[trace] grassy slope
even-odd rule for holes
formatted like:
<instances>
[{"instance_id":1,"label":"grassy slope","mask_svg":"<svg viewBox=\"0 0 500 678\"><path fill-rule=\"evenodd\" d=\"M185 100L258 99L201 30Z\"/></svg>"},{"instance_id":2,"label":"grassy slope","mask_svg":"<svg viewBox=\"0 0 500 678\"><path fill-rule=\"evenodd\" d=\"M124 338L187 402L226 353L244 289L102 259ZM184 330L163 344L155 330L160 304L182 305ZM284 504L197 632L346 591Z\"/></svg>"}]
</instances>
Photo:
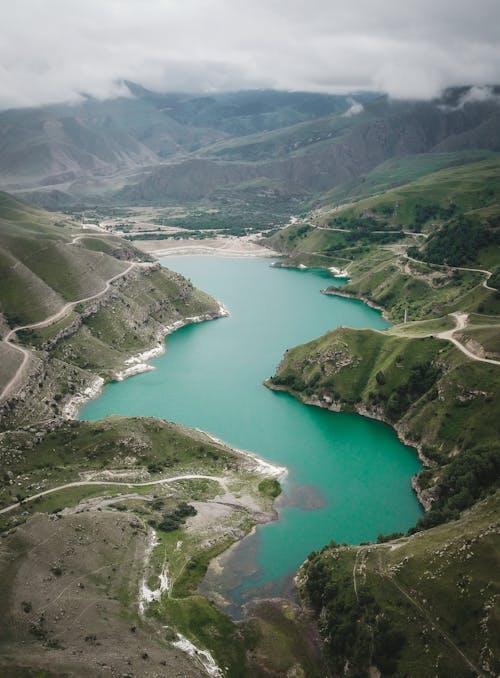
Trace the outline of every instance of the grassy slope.
<instances>
[{"instance_id":1,"label":"grassy slope","mask_svg":"<svg viewBox=\"0 0 500 678\"><path fill-rule=\"evenodd\" d=\"M455 203L460 213L469 213L476 210L483 210L493 205L498 209L498 197L500 193L500 159L497 153L491 157L477 162L472 162L431 172L404 186L386 191L380 195L362 200L342 210L342 216L359 216L369 211L383 216L392 224L404 224L405 228L411 229L415 222L416 209L432 205L447 208L451 202ZM320 221L331 223L338 217L327 212ZM432 218L432 223L436 223L436 218Z\"/></svg>"},{"instance_id":2,"label":"grassy slope","mask_svg":"<svg viewBox=\"0 0 500 678\"><path fill-rule=\"evenodd\" d=\"M500 314L500 299L497 293L482 286L484 274L474 272L445 270L420 262L416 263L388 252L384 257L376 253L350 265L349 270L352 277L339 293L362 297L386 309L387 315L395 322L402 322L407 308L409 320L422 320L434 317L438 317L457 310L490 314ZM330 292L336 293L335 287Z\"/></svg>"},{"instance_id":3,"label":"grassy slope","mask_svg":"<svg viewBox=\"0 0 500 678\"><path fill-rule=\"evenodd\" d=\"M459 653L447 640L446 635L470 661L486 675L497 675L500 668L498 645L500 617L496 599L499 593L498 568L498 504L500 497L497 493L463 514L458 520L391 543L352 548L325 547L320 553L311 554L299 573L300 588L304 597L321 617L322 632L331 665L338 671L349 661L347 676L365 675L368 665L375 665L386 675L421 677L433 675L466 677L476 674ZM356 577L357 597L353 584L353 573Z\"/></svg>"},{"instance_id":4,"label":"grassy slope","mask_svg":"<svg viewBox=\"0 0 500 678\"><path fill-rule=\"evenodd\" d=\"M75 312L57 323L41 330L27 330L19 333L19 341L32 348L34 358L31 377L20 396L12 398L2 409L2 428L17 426L22 420L38 421L49 419L60 412L66 400L85 389L97 373L109 380L122 368L127 358L157 344L164 326L186 318L200 315L217 316L219 304L207 295L197 290L181 276L159 267L143 269L137 269L124 279L117 282L109 293L99 300L75 307Z\"/></svg>"},{"instance_id":5,"label":"grassy slope","mask_svg":"<svg viewBox=\"0 0 500 678\"><path fill-rule=\"evenodd\" d=\"M95 294L103 288L106 280L125 268L125 263L102 252L88 250L84 247L69 245L74 233L80 231L79 226L63 216L35 209L4 193L0 193L0 310L11 326L38 321L58 310L64 303Z\"/></svg>"},{"instance_id":6,"label":"grassy slope","mask_svg":"<svg viewBox=\"0 0 500 678\"><path fill-rule=\"evenodd\" d=\"M498 367L469 360L449 343L429 338L403 338L369 330L355 330L340 328L304 345L289 350L269 385L290 392L300 399L327 407L335 404L342 409L358 410L386 421L395 427L410 442L419 446L425 456L433 460L431 470L422 473L421 485L436 501L424 524L449 518L497 481L496 475L486 477L466 495L451 501L455 480L450 480L450 473L462 477L469 462L476 470L492 456L498 453L500 402L496 395Z\"/></svg>"},{"instance_id":7,"label":"grassy slope","mask_svg":"<svg viewBox=\"0 0 500 678\"><path fill-rule=\"evenodd\" d=\"M449 220L468 215L479 223L488 219L495 224L500 214L500 162L497 154L479 162L471 162L428 173L402 187L387 191L378 196L360 201L333 212L326 210L315 215L315 221L348 231L325 230L299 223L281 230L267 240L269 245L288 256L288 263L324 267L348 267L351 279L341 292L364 298L384 308L393 321L402 322L406 308L412 321L440 316L456 310L500 315L500 299L497 293L482 286L484 274L452 270L424 263L408 261L402 256L409 245L424 246L424 237L402 239L395 234L370 234L365 231L402 227L406 230L422 229L434 232ZM499 247L485 246L473 251L465 266L495 269L500 263ZM425 171L433 170L432 155L422 166ZM451 215L444 215L452 202L455 206ZM360 233L359 224L365 224Z\"/></svg>"},{"instance_id":8,"label":"grassy slope","mask_svg":"<svg viewBox=\"0 0 500 678\"><path fill-rule=\"evenodd\" d=\"M221 488L216 480L187 480L151 487L140 487L133 483L192 473L201 473L225 478L226 492L252 497L252 503L268 513L273 501L260 491L262 475L255 472L253 460L209 439L205 434L156 419L113 417L97 422L65 422L40 432L35 437L27 430L10 431L0 436L0 457L5 473L0 499L1 505L8 505L22 496L86 477L107 479L107 472L117 472L131 484L122 488L110 485L70 488L22 505L20 509L1 516L1 529L11 531L5 542L8 550L16 553L16 568L22 572L31 567L31 577L37 580L56 563L60 571L61 586L51 577L59 602L58 611L65 609L65 622L62 629L49 610L43 623L47 633L30 640L32 666L40 665L39 652L54 647L47 639L58 639L61 651L67 647L69 653L84 640L78 620L90 605L84 592L71 593L69 602L64 596L68 574L86 579L88 574L67 571L75 567L72 557L76 549L60 549L60 543L72 543L74 517L66 516L56 521L59 539L46 547L39 563L32 561L25 551L16 552L17 535L23 535L31 530L34 522L45 524L40 514L53 514L86 500L108 500L108 505L88 505L80 521L94 522L91 552L99 556L94 566L120 568L116 583L92 593L98 608L108 596L114 607L107 634L100 628L98 616L90 612L84 622L91 633L98 633L102 644L122 626L119 618L138 628L137 632L148 629L157 637L158 622L168 623L170 636L162 631L159 640L169 658L173 649L167 641L175 638L172 627L180 630L188 637L215 652L218 662L231 668L230 675L243 675L247 649L257 645L260 637L259 625L244 643L241 631L208 601L193 594L210 556L221 550L251 528L255 522L255 513L229 503L217 524L202 523L202 528L185 530L183 525L171 532L158 532L159 543L148 565L151 571L150 586L154 588L166 554L172 593L161 605L153 606L145 619L137 614L138 579L143 570L143 544L136 544L131 551L121 546L119 559L101 548L101 541L114 543L127 525L145 542L147 524L155 526L182 501L196 501L201 512L205 503L220 498ZM29 583L13 576L5 549L0 549L0 568L4 575L2 587L2 612L4 617L16 618L15 631L0 633L2 652L21 660L20 641L29 637L29 624L47 607ZM210 628L204 629L203 618L189 619L193 606L211 619ZM14 599L29 601L31 608L29 616L24 614ZM234 637L235 648L227 648L228 636ZM87 559L83 552L80 557L84 573ZM60 661L52 656L49 666L58 666ZM220 510L216 500L211 510ZM107 660L118 661L111 653ZM61 652L61 661L69 658Z\"/></svg>"},{"instance_id":9,"label":"grassy slope","mask_svg":"<svg viewBox=\"0 0 500 678\"><path fill-rule=\"evenodd\" d=\"M221 141L214 145L203 149L203 155L231 160L255 161L272 159L294 155L299 155L325 143L339 143L353 128L366 122L371 116L364 114L345 118L341 113L330 116L289 126L279 129L251 135L245 137Z\"/></svg>"},{"instance_id":10,"label":"grassy slope","mask_svg":"<svg viewBox=\"0 0 500 678\"><path fill-rule=\"evenodd\" d=\"M448 153L427 153L393 158L381 164L365 175L345 184L336 187L321 198L322 209L326 210L338 204L361 200L411 182L431 173L442 169L480 160L495 155L491 152L485 151L463 151Z\"/></svg>"},{"instance_id":11,"label":"grassy slope","mask_svg":"<svg viewBox=\"0 0 500 678\"><path fill-rule=\"evenodd\" d=\"M0 489L0 503L4 506L13 502L18 492L24 496L78 479L84 471L98 472L108 468L128 469L132 474L151 467L151 480L166 472L173 475L199 472L202 466L206 474L220 475L225 469L236 469L241 462L240 458L227 447L209 442L205 435L165 421L148 418L129 418L116 416L94 422L64 421L54 428L42 429L34 439L30 431L12 430L0 434L0 457L6 483ZM2 520L9 522L8 514Z\"/></svg>"}]
</instances>

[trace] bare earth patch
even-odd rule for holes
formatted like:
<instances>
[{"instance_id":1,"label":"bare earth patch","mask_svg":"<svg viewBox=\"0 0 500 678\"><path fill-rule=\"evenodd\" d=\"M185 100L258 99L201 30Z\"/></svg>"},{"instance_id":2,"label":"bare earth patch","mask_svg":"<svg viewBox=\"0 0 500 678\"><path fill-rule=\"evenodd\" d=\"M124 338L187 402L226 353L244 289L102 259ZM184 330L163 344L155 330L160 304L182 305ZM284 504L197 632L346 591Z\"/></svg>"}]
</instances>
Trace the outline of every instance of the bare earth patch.
<instances>
[{"instance_id":1,"label":"bare earth patch","mask_svg":"<svg viewBox=\"0 0 500 678\"><path fill-rule=\"evenodd\" d=\"M199 676L204 674L185 653L174 647L155 629L137 615L137 591L144 564L143 558L147 535L144 523L129 514L94 511L59 517L37 514L24 525L1 540L0 547L0 609L2 620L0 630L0 674L2 662L9 666L27 667L78 676Z\"/></svg>"},{"instance_id":2,"label":"bare earth patch","mask_svg":"<svg viewBox=\"0 0 500 678\"><path fill-rule=\"evenodd\" d=\"M209 238L201 240L197 239L179 240L174 239L134 241L134 245L139 249L158 258L173 255L206 255L236 257L271 257L280 256L276 252L258 245L250 236L242 237L231 236L227 237L221 237Z\"/></svg>"}]
</instances>

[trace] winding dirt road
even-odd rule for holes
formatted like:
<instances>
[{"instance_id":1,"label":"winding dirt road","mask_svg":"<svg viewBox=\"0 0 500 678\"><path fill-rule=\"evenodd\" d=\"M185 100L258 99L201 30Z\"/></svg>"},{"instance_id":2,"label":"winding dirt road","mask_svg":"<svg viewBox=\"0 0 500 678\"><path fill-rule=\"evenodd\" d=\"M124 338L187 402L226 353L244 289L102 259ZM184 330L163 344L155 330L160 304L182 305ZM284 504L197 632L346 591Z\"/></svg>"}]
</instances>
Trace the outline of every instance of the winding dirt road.
<instances>
[{"instance_id":1,"label":"winding dirt road","mask_svg":"<svg viewBox=\"0 0 500 678\"><path fill-rule=\"evenodd\" d=\"M226 484L224 478L217 476L213 476L201 474L185 474L181 475L152 481L141 482L109 481L104 480L100 481L76 481L57 486L28 497L21 502L17 502L6 507L0 510L0 514L7 513L28 503L44 496L66 489L85 486L117 486L130 488L154 486L183 480L200 479L214 480L220 484L224 490L227 490Z\"/></svg>"},{"instance_id":2,"label":"winding dirt road","mask_svg":"<svg viewBox=\"0 0 500 678\"><path fill-rule=\"evenodd\" d=\"M438 338L450 341L463 353L468 357L474 360L495 365L500 366L500 361L492 359L479 357L470 351L452 335L456 332L465 329L467 326L468 313L465 313L456 312L451 314L456 322L455 328L435 335Z\"/></svg>"},{"instance_id":3,"label":"winding dirt road","mask_svg":"<svg viewBox=\"0 0 500 678\"><path fill-rule=\"evenodd\" d=\"M31 355L29 350L12 342L11 339L19 330L33 329L46 327L56 322L64 317L78 304L88 302L98 298L108 292L113 282L129 273L131 269L139 265L138 262L131 262L126 269L108 279L103 289L99 292L66 304L58 311L50 316L41 321L26 325L16 327L10 330L4 338L3 342L23 355L22 361L16 372L6 385L0 395L0 400L4 399L10 395L12 391L16 386L21 377L23 372L26 367Z\"/></svg>"}]
</instances>

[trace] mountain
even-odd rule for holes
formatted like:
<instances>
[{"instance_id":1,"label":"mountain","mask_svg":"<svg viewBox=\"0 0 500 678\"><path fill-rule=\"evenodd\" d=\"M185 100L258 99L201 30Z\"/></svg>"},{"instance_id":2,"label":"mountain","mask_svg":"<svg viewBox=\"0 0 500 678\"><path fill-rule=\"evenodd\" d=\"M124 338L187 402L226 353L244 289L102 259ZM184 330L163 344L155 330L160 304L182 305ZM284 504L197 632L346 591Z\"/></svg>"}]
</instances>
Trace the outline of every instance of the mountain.
<instances>
[{"instance_id":1,"label":"mountain","mask_svg":"<svg viewBox=\"0 0 500 678\"><path fill-rule=\"evenodd\" d=\"M104 101L87 98L79 104L50 106L34 109L7 110L0 113L0 166L1 186L6 189L64 185L84 176L107 175L157 164L169 158L181 157L229 136L238 136L289 125L347 109L346 97L258 91L198 97L174 94L160 95L129 83L130 96Z\"/></svg>"},{"instance_id":2,"label":"mountain","mask_svg":"<svg viewBox=\"0 0 500 678\"><path fill-rule=\"evenodd\" d=\"M437 102L424 103L394 102L383 98L366 103L361 113L346 117L345 112L266 133L221 142L197 152L197 156L176 163L154 168L146 175L128 184L117 196L121 201L127 196L132 202L177 200L211 198L215 186L230 185L237 188L240 183L257 178L279 182L302 195L304 199L326 192L339 185L360 177L382 163L391 159L416 154L471 150L471 148L496 151L500 150L500 137L490 131L500 129L500 108L496 103L486 102L471 104L459 109L446 110ZM183 177L195 173L191 192L179 188Z\"/></svg>"},{"instance_id":3,"label":"mountain","mask_svg":"<svg viewBox=\"0 0 500 678\"><path fill-rule=\"evenodd\" d=\"M0 113L0 187L18 192L41 206L58 207L77 203L128 204L206 201L221 204L220 189L226 188L237 196L250 181L260 183L252 197L259 202L259 189L267 183L283 193L291 192L295 198L288 205L320 200L322 195L363 176L384 162L417 154L444 154L500 150L500 108L494 95L487 101L466 101L463 90L449 90L438 100L427 102L393 101L384 96L360 93L347 97L294 92L250 91L203 96L153 93L129 82L130 96L108 101L88 99L75 106L57 106Z\"/></svg>"}]
</instances>

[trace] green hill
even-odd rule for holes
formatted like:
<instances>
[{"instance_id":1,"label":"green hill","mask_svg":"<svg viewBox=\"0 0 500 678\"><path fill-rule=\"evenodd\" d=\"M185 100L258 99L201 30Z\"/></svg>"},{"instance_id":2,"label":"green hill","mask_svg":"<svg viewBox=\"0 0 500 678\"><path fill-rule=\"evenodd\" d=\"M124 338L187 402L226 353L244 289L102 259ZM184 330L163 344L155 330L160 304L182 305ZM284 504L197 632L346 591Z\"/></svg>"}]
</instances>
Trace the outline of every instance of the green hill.
<instances>
[{"instance_id":1,"label":"green hill","mask_svg":"<svg viewBox=\"0 0 500 678\"><path fill-rule=\"evenodd\" d=\"M10 327L38 321L56 311L66 302L89 296L103 288L106 280L124 270L127 266L124 262L106 254L93 251L81 246L70 244L73 236L81 230L77 224L61 214L51 214L31 207L4 193L0 193L0 311Z\"/></svg>"},{"instance_id":2,"label":"green hill","mask_svg":"<svg viewBox=\"0 0 500 678\"><path fill-rule=\"evenodd\" d=\"M305 403L335 410L355 411L390 423L405 441L417 447L427 467L414 478L414 486L427 512L405 539L400 535L379 536L379 544L365 544L355 548L329 543L319 553L313 552L299 571L296 582L304 605L314 612L324 644L325 657L334 675L360 676L378 670L383 675L405 676L496 675L500 664L498 649L500 622L496 600L500 589L497 564L499 544L500 401L497 395L498 367L468 359L450 343L429 337L402 336L402 332L438 332L448 329L447 318L400 326L384 332L340 328L302 346L288 350L275 375L266 383L270 388L288 392Z\"/></svg>"},{"instance_id":3,"label":"green hill","mask_svg":"<svg viewBox=\"0 0 500 678\"><path fill-rule=\"evenodd\" d=\"M430 464L419 480L421 489L432 498L432 509L421 521L421 526L429 526L458 515L459 511L469 506L498 481L500 452L499 437L500 400L496 396L498 367L469 359L449 342L428 337L420 338L405 337L367 330L339 328L318 339L288 351L274 376L267 383L272 388L289 392L305 402L328 408L357 411L390 423L404 439L418 448Z\"/></svg>"},{"instance_id":4,"label":"green hill","mask_svg":"<svg viewBox=\"0 0 500 678\"><path fill-rule=\"evenodd\" d=\"M498 214L500 197L500 160L497 154L483 160L466 162L457 166L448 167L429 172L406 185L386 191L380 195L358 201L354 205L345 207L339 214L323 215L319 220L328 225L341 227L353 219L357 219L369 214L380 220L394 226L401 226L410 231L429 230L453 217L475 213L481 216ZM431 168L432 154L427 167Z\"/></svg>"},{"instance_id":5,"label":"green hill","mask_svg":"<svg viewBox=\"0 0 500 678\"><path fill-rule=\"evenodd\" d=\"M321 209L327 210L340 204L352 202L371 197L413 181L438 170L480 161L494 155L493 152L478 150L444 153L435 152L395 157L382 163L369 172L336 187L320 198Z\"/></svg>"},{"instance_id":6,"label":"green hill","mask_svg":"<svg viewBox=\"0 0 500 678\"><path fill-rule=\"evenodd\" d=\"M498 525L498 508L500 497L498 492L462 515L459 520L404 538L386 543L352 547L327 546L318 553L312 553L300 570L297 578L301 595L317 616L328 662L335 675L360 676L377 669L385 676L454 676L466 678L473 675L496 676L500 669L498 639L500 635L498 561L499 538Z\"/></svg>"},{"instance_id":7,"label":"green hill","mask_svg":"<svg viewBox=\"0 0 500 678\"><path fill-rule=\"evenodd\" d=\"M0 344L0 393L21 368L23 353L15 345L29 349L29 361L0 406L1 428L8 428L21 422L43 420L61 414L67 402L95 382L96 373L109 380L124 368L127 358L159 344L166 326L197 316L216 317L220 308L216 301L196 289L182 277L156 265L144 263L144 256L127 242L115 237L100 236L99 231L82 231L80 226L64 216L35 209L3 193L0 198L0 329L4 338L16 327L42 322L61 311L61 315L39 327L22 329Z\"/></svg>"}]
</instances>

